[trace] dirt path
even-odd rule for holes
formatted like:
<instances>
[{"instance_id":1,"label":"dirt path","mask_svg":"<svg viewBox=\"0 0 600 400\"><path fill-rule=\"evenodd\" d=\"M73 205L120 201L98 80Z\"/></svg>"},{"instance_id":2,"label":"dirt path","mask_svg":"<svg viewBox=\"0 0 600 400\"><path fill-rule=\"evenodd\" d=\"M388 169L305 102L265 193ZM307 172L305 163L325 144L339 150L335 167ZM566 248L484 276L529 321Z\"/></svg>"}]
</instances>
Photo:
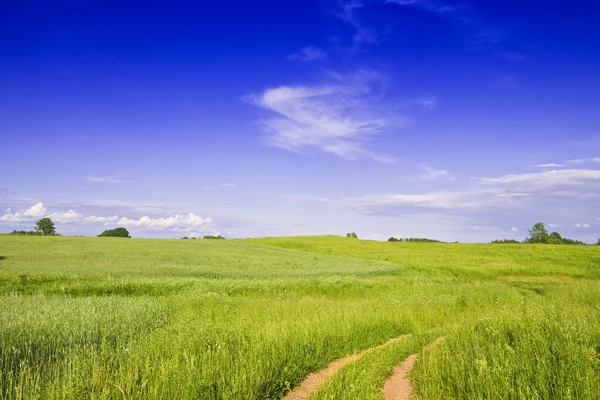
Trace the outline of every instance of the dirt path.
<instances>
[{"instance_id":1,"label":"dirt path","mask_svg":"<svg viewBox=\"0 0 600 400\"><path fill-rule=\"evenodd\" d=\"M407 376L417 360L418 354L412 354L405 359L399 366L394 367L393 374L386 382L383 388L384 400L414 400L414 392ZM440 344L444 341L444 337L438 337L437 339L423 348L425 352L429 351Z\"/></svg>"},{"instance_id":2,"label":"dirt path","mask_svg":"<svg viewBox=\"0 0 600 400\"><path fill-rule=\"evenodd\" d=\"M404 339L410 335L403 335L399 337L391 339L383 344L337 360L332 362L325 368L308 375L304 381L292 391L287 394L282 400L299 400L306 399L319 388L322 384L339 370L346 365L361 358L368 353L386 346L397 341Z\"/></svg>"},{"instance_id":3,"label":"dirt path","mask_svg":"<svg viewBox=\"0 0 600 400\"><path fill-rule=\"evenodd\" d=\"M418 354L412 354L403 361L401 365L394 367L393 374L386 382L383 388L384 400L410 400L414 399L414 394L409 380L407 376L408 372L412 369L417 359Z\"/></svg>"}]
</instances>

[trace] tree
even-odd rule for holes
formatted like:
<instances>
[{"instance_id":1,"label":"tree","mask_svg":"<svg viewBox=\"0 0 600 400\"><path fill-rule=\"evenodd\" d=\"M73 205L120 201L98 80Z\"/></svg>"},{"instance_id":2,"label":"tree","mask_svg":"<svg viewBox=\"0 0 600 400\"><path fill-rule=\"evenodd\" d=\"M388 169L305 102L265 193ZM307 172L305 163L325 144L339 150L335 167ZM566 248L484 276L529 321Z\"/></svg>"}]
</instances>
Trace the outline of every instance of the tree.
<instances>
[{"instance_id":1,"label":"tree","mask_svg":"<svg viewBox=\"0 0 600 400\"><path fill-rule=\"evenodd\" d=\"M348 233L347 232L346 237L350 238L353 238L358 239L358 237L356 233L354 232L350 233Z\"/></svg>"},{"instance_id":2,"label":"tree","mask_svg":"<svg viewBox=\"0 0 600 400\"><path fill-rule=\"evenodd\" d=\"M56 235L55 227L53 222L50 218L46 217L45 217L36 222L36 229L35 229L39 234L47 236L51 236Z\"/></svg>"},{"instance_id":3,"label":"tree","mask_svg":"<svg viewBox=\"0 0 600 400\"><path fill-rule=\"evenodd\" d=\"M548 243L549 235L547 230L542 222L537 222L532 228L529 232L529 236L526 240L527 243Z\"/></svg>"},{"instance_id":4,"label":"tree","mask_svg":"<svg viewBox=\"0 0 600 400\"><path fill-rule=\"evenodd\" d=\"M598 239L598 243L597 241L596 245L600 245L600 239Z\"/></svg>"},{"instance_id":5,"label":"tree","mask_svg":"<svg viewBox=\"0 0 600 400\"><path fill-rule=\"evenodd\" d=\"M549 236L547 242L549 244L563 244L563 239L561 235L557 232L552 232Z\"/></svg>"},{"instance_id":6,"label":"tree","mask_svg":"<svg viewBox=\"0 0 600 400\"><path fill-rule=\"evenodd\" d=\"M114 229L106 230L99 235L97 236L100 237L114 237L131 238L131 237L127 229L123 227L119 227Z\"/></svg>"}]
</instances>

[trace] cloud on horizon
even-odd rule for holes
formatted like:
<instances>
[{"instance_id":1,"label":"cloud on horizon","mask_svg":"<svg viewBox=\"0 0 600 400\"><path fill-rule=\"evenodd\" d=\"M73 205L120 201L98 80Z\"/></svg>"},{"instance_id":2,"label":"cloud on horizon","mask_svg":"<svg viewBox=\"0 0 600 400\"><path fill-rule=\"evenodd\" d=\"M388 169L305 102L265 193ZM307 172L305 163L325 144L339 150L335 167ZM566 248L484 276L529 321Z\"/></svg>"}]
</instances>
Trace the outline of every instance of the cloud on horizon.
<instances>
[{"instance_id":1,"label":"cloud on horizon","mask_svg":"<svg viewBox=\"0 0 600 400\"><path fill-rule=\"evenodd\" d=\"M143 216L139 218L119 217L118 215L106 216L86 216L73 210L63 211L56 211L50 212L41 201L24 210L11 213L9 208L4 215L0 216L0 222L17 223L29 222L33 223L37 220L44 217L48 217L58 224L93 224L106 226L109 225L117 225L127 227L133 227L148 230L169 230L177 232L201 231L214 228L211 226L212 220L192 213L171 215L171 216L154 218L149 216Z\"/></svg>"}]
</instances>

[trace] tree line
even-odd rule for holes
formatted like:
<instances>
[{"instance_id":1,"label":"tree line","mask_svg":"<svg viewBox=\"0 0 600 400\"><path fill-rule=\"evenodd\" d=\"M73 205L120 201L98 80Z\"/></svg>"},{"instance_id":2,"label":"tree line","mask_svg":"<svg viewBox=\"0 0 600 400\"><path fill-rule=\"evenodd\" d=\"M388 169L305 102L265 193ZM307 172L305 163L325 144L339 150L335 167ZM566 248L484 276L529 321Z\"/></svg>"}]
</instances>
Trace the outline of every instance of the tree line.
<instances>
[{"instance_id":1,"label":"tree line","mask_svg":"<svg viewBox=\"0 0 600 400\"><path fill-rule=\"evenodd\" d=\"M497 244L513 244L522 243L545 244L553 244L576 245L587 245L584 242L563 237L557 232L553 232L549 233L542 222L537 222L529 231L528 229L529 236L521 242L511 239L494 240L490 243ZM597 245L600 245L600 239L598 239Z\"/></svg>"},{"instance_id":2,"label":"tree line","mask_svg":"<svg viewBox=\"0 0 600 400\"><path fill-rule=\"evenodd\" d=\"M438 243L442 243L441 241L432 239L424 238L400 238L390 237L387 242L417 242Z\"/></svg>"},{"instance_id":3,"label":"tree line","mask_svg":"<svg viewBox=\"0 0 600 400\"><path fill-rule=\"evenodd\" d=\"M220 235L206 235L201 238L207 240L215 239L219 240L223 240L226 238ZM189 238L186 236L185 236L181 239L196 239L198 238L194 237Z\"/></svg>"}]
</instances>

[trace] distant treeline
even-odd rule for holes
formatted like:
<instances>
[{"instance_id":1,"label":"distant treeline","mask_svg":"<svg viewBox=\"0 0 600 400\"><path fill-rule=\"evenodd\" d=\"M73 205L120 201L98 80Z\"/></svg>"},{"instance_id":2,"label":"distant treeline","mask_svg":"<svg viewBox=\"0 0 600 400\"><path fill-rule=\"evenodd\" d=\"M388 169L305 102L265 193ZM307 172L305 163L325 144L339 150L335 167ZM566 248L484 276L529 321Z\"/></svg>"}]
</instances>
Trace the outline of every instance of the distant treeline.
<instances>
[{"instance_id":1,"label":"distant treeline","mask_svg":"<svg viewBox=\"0 0 600 400\"><path fill-rule=\"evenodd\" d=\"M399 238L391 237L387 240L390 242L419 242L438 243L442 243L441 241L432 239L424 238Z\"/></svg>"},{"instance_id":2,"label":"distant treeline","mask_svg":"<svg viewBox=\"0 0 600 400\"><path fill-rule=\"evenodd\" d=\"M223 240L226 238L220 235L206 235L201 239L214 239ZM185 236L181 239L196 239L198 238L194 237L189 238L186 236Z\"/></svg>"},{"instance_id":3,"label":"distant treeline","mask_svg":"<svg viewBox=\"0 0 600 400\"><path fill-rule=\"evenodd\" d=\"M36 236L40 236L44 235L40 232L34 231L15 230L14 230L8 234L13 235L19 235Z\"/></svg>"},{"instance_id":4,"label":"distant treeline","mask_svg":"<svg viewBox=\"0 0 600 400\"><path fill-rule=\"evenodd\" d=\"M495 244L513 244L524 243L547 244L581 245L587 245L583 241L576 240L562 237L558 232L549 233L542 222L537 222L529 232L529 236L521 242L513 239L509 239L495 240L490 243ZM600 246L600 238L596 244Z\"/></svg>"}]
</instances>

